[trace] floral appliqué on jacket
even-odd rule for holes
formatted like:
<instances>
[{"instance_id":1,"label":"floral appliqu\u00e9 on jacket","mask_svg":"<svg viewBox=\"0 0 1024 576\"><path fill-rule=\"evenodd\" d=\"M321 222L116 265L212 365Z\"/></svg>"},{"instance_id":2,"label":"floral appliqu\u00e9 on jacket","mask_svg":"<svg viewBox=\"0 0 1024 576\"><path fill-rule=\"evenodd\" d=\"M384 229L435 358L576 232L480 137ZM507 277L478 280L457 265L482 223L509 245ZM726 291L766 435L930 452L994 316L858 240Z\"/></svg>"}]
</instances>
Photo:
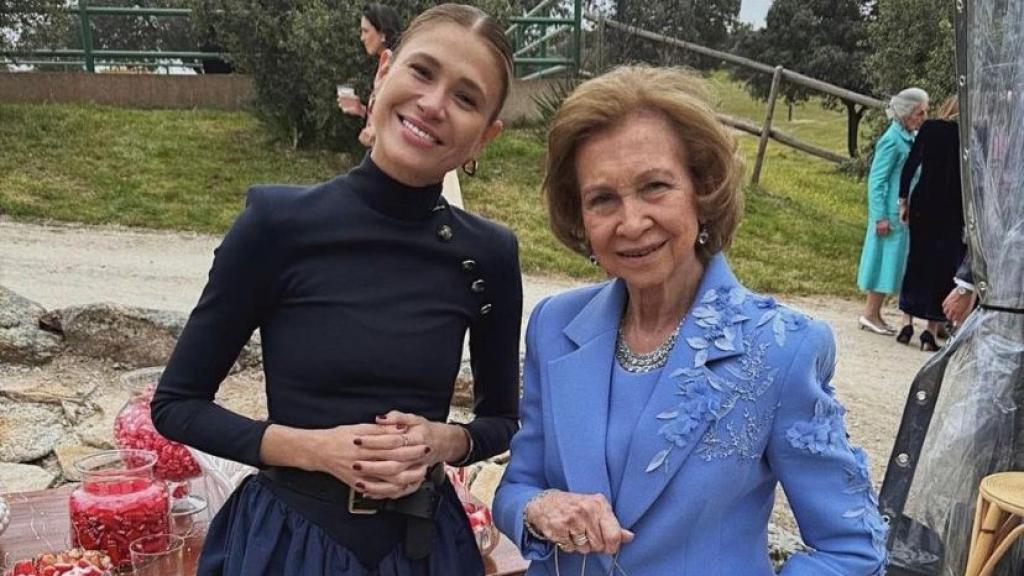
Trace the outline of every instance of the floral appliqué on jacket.
<instances>
[{"instance_id":1,"label":"floral appliqu\u00e9 on jacket","mask_svg":"<svg viewBox=\"0 0 1024 576\"><path fill-rule=\"evenodd\" d=\"M785 346L787 333L803 329L807 323L807 317L777 304L771 297L754 295L738 285L707 290L691 312L697 326L704 333L686 339L686 343L695 351L693 367L678 368L669 376L680 379L678 395L682 398L677 406L658 415L658 419L666 421L658 433L670 443L669 447L659 452L648 465L647 472L661 468L674 448L683 448L695 441L694 431L703 428L704 422L712 424L698 441L697 452L706 461L734 456L754 459L760 457L765 439L763 431L772 421L774 411L758 412L755 405L758 399L771 388L778 370L767 364L767 352L772 343L779 346ZM725 367L724 374L717 374L706 366L712 347L724 351L736 351L738 341L743 343L745 353ZM753 299L754 309L760 313L756 323L743 312L748 299ZM725 419L740 405L742 419ZM770 331L772 339L760 338L765 331ZM753 329L746 335L745 330L751 323Z\"/></svg>"},{"instance_id":2,"label":"floral appliqu\u00e9 on jacket","mask_svg":"<svg viewBox=\"0 0 1024 576\"><path fill-rule=\"evenodd\" d=\"M785 347L788 333L803 330L809 321L806 316L780 305L771 297L753 294L738 286L707 290L691 313L703 334L685 339L694 352L694 366L675 369L670 375L677 383L680 400L676 406L657 415L664 423L658 432L670 445L655 455L645 470L650 473L662 468L674 450L699 441L694 448L704 461L733 457L755 459L762 457L767 437L765 431L773 422L775 408L757 411L756 403L771 387L779 370L767 363L768 350L773 345ZM826 381L823 385L824 396L818 400L810 420L794 423L785 433L791 447L812 455L824 455L832 451L851 450L856 466L846 468L847 484L846 493L861 496L864 504L846 511L843 516L864 526L872 536L872 545L884 555L886 527L878 512L878 502L871 485L864 451L849 445L843 423L844 409L834 396L834 390ZM737 342L742 342L744 353L726 364L721 375L706 367L710 350L735 351ZM743 312L749 298L758 315L756 321ZM706 423L711 424L699 439L694 436ZM740 418L725 418L739 409Z\"/></svg>"}]
</instances>

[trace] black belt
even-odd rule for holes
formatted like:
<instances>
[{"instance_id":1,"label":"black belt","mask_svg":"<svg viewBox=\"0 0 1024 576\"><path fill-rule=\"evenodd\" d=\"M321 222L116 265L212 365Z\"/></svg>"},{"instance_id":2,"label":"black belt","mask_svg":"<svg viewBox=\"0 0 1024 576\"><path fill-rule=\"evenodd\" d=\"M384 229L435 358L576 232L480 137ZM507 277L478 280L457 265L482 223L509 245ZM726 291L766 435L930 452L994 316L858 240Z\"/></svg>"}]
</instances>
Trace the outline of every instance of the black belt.
<instances>
[{"instance_id":1,"label":"black belt","mask_svg":"<svg viewBox=\"0 0 1024 576\"><path fill-rule=\"evenodd\" d=\"M304 495L335 503L348 503L348 511L355 515L370 515L382 512L391 512L406 516L405 552L408 557L418 559L428 557L436 528L435 521L442 500L442 489L447 479L442 464L436 464L428 470L427 478L415 492L398 499L375 500L361 497L346 484L328 474L320 472L311 472L289 467L268 467L259 472L270 481Z\"/></svg>"}]
</instances>

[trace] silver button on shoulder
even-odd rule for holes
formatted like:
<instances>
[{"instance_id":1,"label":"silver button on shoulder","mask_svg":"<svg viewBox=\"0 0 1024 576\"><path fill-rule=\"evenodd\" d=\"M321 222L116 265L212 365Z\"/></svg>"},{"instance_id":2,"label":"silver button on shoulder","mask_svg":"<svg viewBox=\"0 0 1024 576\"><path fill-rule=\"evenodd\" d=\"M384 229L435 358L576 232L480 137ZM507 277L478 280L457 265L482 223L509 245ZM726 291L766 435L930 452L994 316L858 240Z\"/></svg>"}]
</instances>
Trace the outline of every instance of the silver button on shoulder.
<instances>
[{"instance_id":1,"label":"silver button on shoulder","mask_svg":"<svg viewBox=\"0 0 1024 576\"><path fill-rule=\"evenodd\" d=\"M480 312L482 315L486 315L490 313L493 307L491 303L485 303L487 304L483 304L480 308Z\"/></svg>"},{"instance_id":2,"label":"silver button on shoulder","mask_svg":"<svg viewBox=\"0 0 1024 576\"><path fill-rule=\"evenodd\" d=\"M469 289L474 293L482 293L485 289L485 281L482 279L478 279L473 281Z\"/></svg>"},{"instance_id":3,"label":"silver button on shoulder","mask_svg":"<svg viewBox=\"0 0 1024 576\"><path fill-rule=\"evenodd\" d=\"M451 240L453 237L453 232L450 226L446 225L442 225L437 228L436 233L439 239L446 242Z\"/></svg>"}]
</instances>

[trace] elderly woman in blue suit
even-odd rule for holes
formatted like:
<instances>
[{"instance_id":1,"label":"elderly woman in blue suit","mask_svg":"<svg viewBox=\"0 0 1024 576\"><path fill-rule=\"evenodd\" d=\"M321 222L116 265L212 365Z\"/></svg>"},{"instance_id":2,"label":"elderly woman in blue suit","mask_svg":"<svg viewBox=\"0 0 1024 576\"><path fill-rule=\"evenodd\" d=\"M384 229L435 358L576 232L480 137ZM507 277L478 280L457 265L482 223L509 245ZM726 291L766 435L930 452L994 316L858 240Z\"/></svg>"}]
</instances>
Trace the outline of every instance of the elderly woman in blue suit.
<instances>
[{"instance_id":1,"label":"elderly woman in blue suit","mask_svg":"<svg viewBox=\"0 0 1024 576\"><path fill-rule=\"evenodd\" d=\"M891 335L896 331L882 319L881 308L887 295L899 293L905 269L909 243L908 229L901 221L899 200L900 180L903 166L909 156L916 132L927 117L929 98L927 93L919 88L906 88L892 98L886 112L892 123L876 143L868 179L867 203L868 219L858 274L858 288L867 293L864 313L857 319L861 328L880 334ZM908 315L905 324L912 322Z\"/></svg>"},{"instance_id":2,"label":"elderly woman in blue suit","mask_svg":"<svg viewBox=\"0 0 1024 576\"><path fill-rule=\"evenodd\" d=\"M612 280L551 297L534 308L528 329L520 431L512 441L511 460L493 502L497 524L532 562L527 575L772 576L766 532L778 482L782 483L810 552L793 555L784 567L785 576L881 575L885 552L885 526L879 515L863 452L848 443L842 409L830 384L835 360L834 340L828 326L741 286L721 253L730 243L741 212L740 171L734 138L717 122L699 80L678 70L627 66L582 84L563 104L551 126L544 188L553 230L563 243L600 265Z\"/></svg>"}]
</instances>

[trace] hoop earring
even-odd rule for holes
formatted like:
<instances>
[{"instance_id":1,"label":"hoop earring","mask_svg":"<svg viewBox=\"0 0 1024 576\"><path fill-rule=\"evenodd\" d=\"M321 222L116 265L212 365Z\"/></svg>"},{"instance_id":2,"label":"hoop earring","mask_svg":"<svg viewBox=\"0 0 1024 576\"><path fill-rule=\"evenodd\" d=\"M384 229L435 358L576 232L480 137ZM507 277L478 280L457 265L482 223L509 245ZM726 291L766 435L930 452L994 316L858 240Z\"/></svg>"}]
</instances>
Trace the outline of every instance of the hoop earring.
<instances>
[{"instance_id":1,"label":"hoop earring","mask_svg":"<svg viewBox=\"0 0 1024 576\"><path fill-rule=\"evenodd\" d=\"M699 245L703 246L707 244L709 240L709 233L705 224L701 224L699 233L697 239Z\"/></svg>"},{"instance_id":2,"label":"hoop earring","mask_svg":"<svg viewBox=\"0 0 1024 576\"><path fill-rule=\"evenodd\" d=\"M477 171L478 165L478 161L475 159L471 159L463 164L462 168L465 174L471 177L475 176Z\"/></svg>"}]
</instances>

